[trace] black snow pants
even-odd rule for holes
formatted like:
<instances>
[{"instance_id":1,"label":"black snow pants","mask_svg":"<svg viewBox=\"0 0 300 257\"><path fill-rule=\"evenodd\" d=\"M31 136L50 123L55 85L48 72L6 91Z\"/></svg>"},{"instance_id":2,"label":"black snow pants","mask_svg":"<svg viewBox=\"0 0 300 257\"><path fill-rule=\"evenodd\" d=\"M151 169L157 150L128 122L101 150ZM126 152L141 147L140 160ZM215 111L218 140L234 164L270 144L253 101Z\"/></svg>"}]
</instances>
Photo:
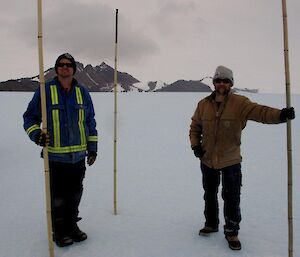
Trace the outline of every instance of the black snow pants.
<instances>
[{"instance_id":1,"label":"black snow pants","mask_svg":"<svg viewBox=\"0 0 300 257\"><path fill-rule=\"evenodd\" d=\"M69 163L55 162L51 161L49 162L50 174L51 201L52 215L52 224L54 233L60 234L64 234L69 226L70 226L78 221L79 206L83 190L83 181L85 174L86 167L85 166L85 159L73 164Z\"/></svg>"},{"instance_id":2,"label":"black snow pants","mask_svg":"<svg viewBox=\"0 0 300 257\"><path fill-rule=\"evenodd\" d=\"M206 166L205 164L201 163L202 177L204 192L205 207L204 212L205 218L206 220L205 225L210 227L217 228L219 224L219 216L218 193L218 189L220 182L220 176L222 172L222 197L224 201L224 216L225 220L224 233L229 236L238 235L239 228L239 224L241 220L240 203L240 197L242 182L241 168L241 164L237 164L220 169L213 169Z\"/></svg>"}]
</instances>

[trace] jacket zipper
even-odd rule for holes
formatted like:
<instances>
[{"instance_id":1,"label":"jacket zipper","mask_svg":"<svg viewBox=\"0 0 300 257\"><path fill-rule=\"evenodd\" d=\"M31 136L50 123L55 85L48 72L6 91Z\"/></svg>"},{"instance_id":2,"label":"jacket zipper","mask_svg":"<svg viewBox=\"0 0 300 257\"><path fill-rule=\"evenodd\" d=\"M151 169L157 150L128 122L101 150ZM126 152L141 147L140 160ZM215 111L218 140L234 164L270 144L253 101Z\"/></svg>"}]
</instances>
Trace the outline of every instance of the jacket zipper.
<instances>
[{"instance_id":1,"label":"jacket zipper","mask_svg":"<svg viewBox=\"0 0 300 257\"><path fill-rule=\"evenodd\" d=\"M226 100L220 104L219 109L215 101L212 103L215 110L215 132L214 134L215 138L213 150L213 153L215 153L216 146L217 142L217 135L218 135L220 119L224 109ZM218 163L218 156L216 153L216 163ZM212 165L214 168L214 159L212 159Z\"/></svg>"}]
</instances>

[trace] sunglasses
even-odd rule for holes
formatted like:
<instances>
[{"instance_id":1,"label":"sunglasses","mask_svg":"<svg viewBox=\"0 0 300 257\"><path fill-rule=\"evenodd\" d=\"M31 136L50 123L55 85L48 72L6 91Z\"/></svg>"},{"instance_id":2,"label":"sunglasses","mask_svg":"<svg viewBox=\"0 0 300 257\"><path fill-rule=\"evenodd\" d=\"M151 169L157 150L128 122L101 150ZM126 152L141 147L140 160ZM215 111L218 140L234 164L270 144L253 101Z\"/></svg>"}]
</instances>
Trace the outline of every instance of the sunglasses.
<instances>
[{"instance_id":1,"label":"sunglasses","mask_svg":"<svg viewBox=\"0 0 300 257\"><path fill-rule=\"evenodd\" d=\"M72 63L58 63L57 66L60 67L64 67L65 66L69 68L73 67Z\"/></svg>"},{"instance_id":2,"label":"sunglasses","mask_svg":"<svg viewBox=\"0 0 300 257\"><path fill-rule=\"evenodd\" d=\"M218 84L223 82L225 84L230 84L231 82L231 80L229 79L215 79L214 82Z\"/></svg>"}]
</instances>

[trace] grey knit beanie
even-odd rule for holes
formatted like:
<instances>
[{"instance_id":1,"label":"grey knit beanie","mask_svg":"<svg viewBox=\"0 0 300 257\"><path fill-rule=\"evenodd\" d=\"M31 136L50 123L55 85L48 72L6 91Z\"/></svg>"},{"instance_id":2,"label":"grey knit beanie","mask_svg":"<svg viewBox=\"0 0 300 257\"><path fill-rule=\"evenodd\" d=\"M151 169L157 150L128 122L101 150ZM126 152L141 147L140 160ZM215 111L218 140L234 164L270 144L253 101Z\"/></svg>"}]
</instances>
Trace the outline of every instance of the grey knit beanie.
<instances>
[{"instance_id":1,"label":"grey knit beanie","mask_svg":"<svg viewBox=\"0 0 300 257\"><path fill-rule=\"evenodd\" d=\"M231 81L231 85L232 87L234 83L233 74L232 70L224 66L218 66L216 70L213 78L213 82L217 79L228 79Z\"/></svg>"}]
</instances>

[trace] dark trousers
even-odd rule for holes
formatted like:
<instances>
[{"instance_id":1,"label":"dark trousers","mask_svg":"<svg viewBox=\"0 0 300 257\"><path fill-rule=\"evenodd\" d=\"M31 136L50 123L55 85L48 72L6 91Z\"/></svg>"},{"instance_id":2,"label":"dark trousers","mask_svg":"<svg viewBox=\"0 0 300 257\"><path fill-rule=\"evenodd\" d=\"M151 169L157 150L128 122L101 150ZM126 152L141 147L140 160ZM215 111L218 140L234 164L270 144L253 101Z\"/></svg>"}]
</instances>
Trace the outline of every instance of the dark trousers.
<instances>
[{"instance_id":1,"label":"dark trousers","mask_svg":"<svg viewBox=\"0 0 300 257\"><path fill-rule=\"evenodd\" d=\"M206 166L205 164L201 163L202 177L204 192L205 207L204 212L205 218L206 220L205 225L215 228L219 226L219 216L218 193L218 189L220 182L220 177L222 172L222 197L224 201L224 214L225 222L224 231L225 235L238 235L239 225L241 220L240 203L240 196L242 183L241 166L240 164L237 164L220 169L213 169Z\"/></svg>"},{"instance_id":2,"label":"dark trousers","mask_svg":"<svg viewBox=\"0 0 300 257\"><path fill-rule=\"evenodd\" d=\"M73 224L77 222L79 210L78 209L80 202L83 190L83 181L85 174L86 167L85 166L85 159L74 164L68 163L55 162L51 161L49 162L50 172L51 201L52 215L52 221L53 229L55 233L64 233L68 225Z\"/></svg>"}]
</instances>

